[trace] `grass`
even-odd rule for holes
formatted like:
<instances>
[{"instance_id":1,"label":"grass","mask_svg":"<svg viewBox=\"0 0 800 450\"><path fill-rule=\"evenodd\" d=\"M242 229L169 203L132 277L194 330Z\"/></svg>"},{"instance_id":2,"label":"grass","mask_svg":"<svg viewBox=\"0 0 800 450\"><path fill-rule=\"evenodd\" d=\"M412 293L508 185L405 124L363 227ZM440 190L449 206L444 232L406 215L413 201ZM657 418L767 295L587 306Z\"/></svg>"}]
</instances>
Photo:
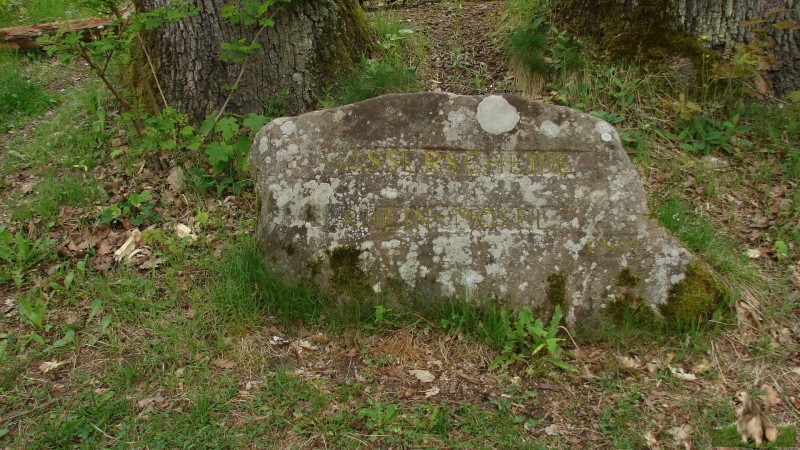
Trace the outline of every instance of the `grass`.
<instances>
[{"instance_id":1,"label":"grass","mask_svg":"<svg viewBox=\"0 0 800 450\"><path fill-rule=\"evenodd\" d=\"M82 2L78 2L67 0L0 0L0 28L13 26L37 24L37 23L57 21L87 17L97 15L97 12L89 8L78 6Z\"/></svg>"},{"instance_id":2,"label":"grass","mask_svg":"<svg viewBox=\"0 0 800 450\"><path fill-rule=\"evenodd\" d=\"M746 446L742 443L741 436L738 434L735 423L729 426L717 428L712 431L711 438L712 445L716 447L735 447L762 448L792 448L796 447L796 425L786 426L778 426L779 434L777 439L774 443L764 442L757 447L752 441Z\"/></svg>"},{"instance_id":3,"label":"grass","mask_svg":"<svg viewBox=\"0 0 800 450\"><path fill-rule=\"evenodd\" d=\"M748 321L722 313L713 325L676 332L644 328L629 315L622 324L603 323L596 337L575 336L577 342L562 341L579 373L568 372L531 355L501 371L486 371L521 319L502 304L458 300L436 303L413 297L410 307L381 298L370 304L340 304L304 284L287 284L267 266L252 236L255 195L179 190L168 203L165 178L157 163L176 156L136 147L111 147L110 137L124 136L130 125L109 113L115 107L93 81L58 93L48 91L52 77L35 58L2 57L0 72L25 80L58 101L31 112L13 111L14 133L2 135L0 211L0 341L0 447L17 448L242 448L641 448L652 438L664 448L702 447L718 443L714 428L733 421L728 389L760 380L791 394L795 386L788 369L797 346L793 331L800 309L789 276L797 260L799 195L786 187L796 182L800 129L794 107L706 105L674 86L670 73L646 71L633 65L596 61L590 70L590 79L549 74L546 100L594 113L617 126L647 183L657 219L725 278L730 310L751 293L781 301L759 303ZM372 96L404 85L392 77L410 73L422 62L404 22L389 14L375 19L384 48L352 76L353 94ZM753 142L746 150L729 139L729 151L708 147L709 154L730 163L724 171L702 166L702 152L688 153L660 131L680 132L674 119L692 103L720 124L737 113L750 129L735 137ZM98 241L75 253L66 243L81 244L85 231L97 232L101 211L149 189L154 210L164 218L145 230L140 261L160 261L154 266L113 262L113 253L127 238L124 220L113 222ZM786 241L789 254L779 260L774 252L757 259L746 258L746 249L774 249L776 240ZM175 237L175 224L187 224L199 235L197 242ZM795 419L786 401L771 417L778 424ZM408 373L411 369L428 370L435 379L426 384ZM749 226L757 212L767 219L765 229ZM674 375L678 368L697 377L688 382ZM549 43L561 39L548 30Z\"/></svg>"},{"instance_id":4,"label":"grass","mask_svg":"<svg viewBox=\"0 0 800 450\"><path fill-rule=\"evenodd\" d=\"M372 23L377 42L376 56L370 57L362 57L361 62L344 78L331 88L328 98L323 100L324 107L331 107L360 101L386 94L419 91L422 85L415 69L425 56L423 48L415 37L414 31L392 14L384 12L373 14Z\"/></svg>"},{"instance_id":5,"label":"grass","mask_svg":"<svg viewBox=\"0 0 800 450\"><path fill-rule=\"evenodd\" d=\"M20 65L25 65L26 58L15 53L3 52L0 56L0 131L6 132L29 116L41 114L57 102L56 97L50 93L36 80L23 74L19 69Z\"/></svg>"}]
</instances>

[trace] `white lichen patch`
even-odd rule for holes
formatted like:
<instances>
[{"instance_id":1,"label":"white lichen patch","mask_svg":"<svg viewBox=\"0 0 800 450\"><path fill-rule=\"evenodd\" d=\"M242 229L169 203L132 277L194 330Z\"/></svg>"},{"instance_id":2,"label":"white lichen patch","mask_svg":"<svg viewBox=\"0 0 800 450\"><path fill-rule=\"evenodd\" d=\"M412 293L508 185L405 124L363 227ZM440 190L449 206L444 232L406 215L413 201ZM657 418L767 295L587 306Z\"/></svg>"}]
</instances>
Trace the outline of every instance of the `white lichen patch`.
<instances>
[{"instance_id":1,"label":"white lichen patch","mask_svg":"<svg viewBox=\"0 0 800 450\"><path fill-rule=\"evenodd\" d=\"M488 133L495 135L512 131L521 118L515 107L508 103L506 99L498 95L490 95L483 99L480 103L477 108L476 118L481 128Z\"/></svg>"}]
</instances>

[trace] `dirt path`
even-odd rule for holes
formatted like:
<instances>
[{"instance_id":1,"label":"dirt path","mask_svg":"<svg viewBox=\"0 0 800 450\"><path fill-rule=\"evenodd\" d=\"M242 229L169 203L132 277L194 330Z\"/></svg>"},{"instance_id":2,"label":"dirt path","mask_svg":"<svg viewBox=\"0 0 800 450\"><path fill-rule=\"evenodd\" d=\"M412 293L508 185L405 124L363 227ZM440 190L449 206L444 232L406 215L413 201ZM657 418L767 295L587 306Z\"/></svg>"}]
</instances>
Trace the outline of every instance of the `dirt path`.
<instances>
[{"instance_id":1,"label":"dirt path","mask_svg":"<svg viewBox=\"0 0 800 450\"><path fill-rule=\"evenodd\" d=\"M497 26L505 6L505 1L491 0L457 3L445 2L428 5L411 6L397 10L399 15L410 22L413 28L421 36L423 44L428 52L428 62L418 70L428 91L442 91L460 94L483 94L499 92L507 92L511 89L505 59L501 51L502 46L498 42Z\"/></svg>"}]
</instances>

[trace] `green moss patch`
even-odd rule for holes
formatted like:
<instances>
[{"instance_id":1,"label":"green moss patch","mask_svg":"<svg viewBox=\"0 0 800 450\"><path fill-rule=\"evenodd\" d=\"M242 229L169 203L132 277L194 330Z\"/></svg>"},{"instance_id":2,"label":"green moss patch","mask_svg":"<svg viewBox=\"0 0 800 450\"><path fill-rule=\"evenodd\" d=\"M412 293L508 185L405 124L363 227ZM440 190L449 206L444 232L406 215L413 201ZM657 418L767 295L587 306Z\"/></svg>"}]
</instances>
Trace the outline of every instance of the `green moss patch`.
<instances>
[{"instance_id":1,"label":"green moss patch","mask_svg":"<svg viewBox=\"0 0 800 450\"><path fill-rule=\"evenodd\" d=\"M683 325L692 325L700 321L704 322L708 320L715 311L721 306L723 298L723 291L711 273L696 263L687 266L684 279L671 288L666 304L659 305L660 311L667 321Z\"/></svg>"},{"instance_id":2,"label":"green moss patch","mask_svg":"<svg viewBox=\"0 0 800 450\"><path fill-rule=\"evenodd\" d=\"M351 246L345 246L326 251L329 261L329 266L332 272L330 281L330 285L336 294L344 295L353 299L361 299L372 293L371 289L368 282L367 275L359 265L359 258L361 251L355 247Z\"/></svg>"}]
</instances>

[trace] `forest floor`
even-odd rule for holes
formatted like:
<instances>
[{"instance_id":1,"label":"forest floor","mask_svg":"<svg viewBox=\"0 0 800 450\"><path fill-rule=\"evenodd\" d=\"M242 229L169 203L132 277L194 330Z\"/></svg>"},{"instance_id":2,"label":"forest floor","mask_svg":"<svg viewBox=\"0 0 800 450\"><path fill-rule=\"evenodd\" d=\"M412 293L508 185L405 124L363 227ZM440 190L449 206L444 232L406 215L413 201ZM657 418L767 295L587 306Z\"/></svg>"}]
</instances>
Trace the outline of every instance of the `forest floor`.
<instances>
[{"instance_id":1,"label":"forest floor","mask_svg":"<svg viewBox=\"0 0 800 450\"><path fill-rule=\"evenodd\" d=\"M219 266L236 267L253 251L246 237L253 232L256 202L252 192L219 195L187 188L179 170L159 163L172 155L135 155L122 133L105 136L102 148L82 141L114 120L115 111L98 113L96 87L86 97L76 93L91 83L80 70L43 58L29 67L63 103L38 118L9 128L0 137L3 179L0 189L0 221L12 233L26 229L32 245L20 259L36 253L36 242L54 241L59 255L27 266L23 282L0 278L0 448L566 448L705 448L711 446L711 430L735 422L730 399L739 389L759 390L771 420L779 425L800 423L800 281L793 266L778 263L765 243L764 228L791 203L795 183L767 175L741 184L763 167L732 158L725 165L735 177L717 179L713 196L701 158L677 158L673 149L659 147L635 162L653 203L661 200L665 186L677 186L737 249L754 249L739 288L743 293L714 327L690 333L650 337L614 335L564 341L577 372L565 371L536 358L501 371L487 370L498 352L463 332L449 332L424 317L394 322L381 320L340 329L257 313L243 324L231 321L214 305L222 290L253 289L220 272ZM391 12L406 20L426 49L428 59L417 69L427 90L477 95L515 90L497 30L506 2L496 1L398 2L391 8L368 1L368 14ZM145 243L134 265L116 264L114 255L136 228L128 220L113 228L95 220L110 205L131 205L131 195L147 190L164 223L148 227ZM176 224L188 224L201 238L190 244L172 238ZM8 241L5 248L23 249L23 243ZM287 289L277 295L299 295Z\"/></svg>"}]
</instances>

